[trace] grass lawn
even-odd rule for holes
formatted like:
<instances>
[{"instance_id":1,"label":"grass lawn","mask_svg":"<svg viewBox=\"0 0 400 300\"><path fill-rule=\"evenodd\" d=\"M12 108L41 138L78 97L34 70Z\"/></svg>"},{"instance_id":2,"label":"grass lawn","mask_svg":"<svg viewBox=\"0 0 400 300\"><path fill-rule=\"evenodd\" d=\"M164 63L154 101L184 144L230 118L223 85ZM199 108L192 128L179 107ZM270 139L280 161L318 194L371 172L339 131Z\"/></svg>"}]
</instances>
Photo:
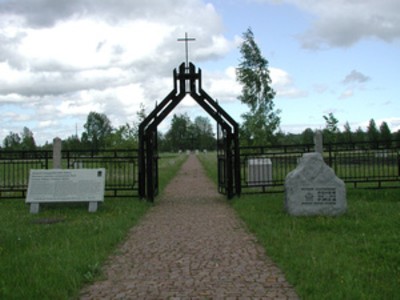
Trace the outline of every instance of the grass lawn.
<instances>
[{"instance_id":1,"label":"grass lawn","mask_svg":"<svg viewBox=\"0 0 400 300\"><path fill-rule=\"evenodd\" d=\"M36 215L31 215L24 199L16 200L0 200L0 299L67 299L76 298L83 285L91 282L101 277L101 267L105 260L125 237L128 231L144 215L151 205L137 198L133 199L125 198L111 199L107 198L96 213L87 213L88 204L75 204L69 205L61 204L41 205L41 212ZM187 156L170 155L160 159L159 165L160 183L161 190L175 174Z\"/></svg>"},{"instance_id":2,"label":"grass lawn","mask_svg":"<svg viewBox=\"0 0 400 300\"><path fill-rule=\"evenodd\" d=\"M294 285L301 299L398 299L400 294L400 189L364 190L349 187L347 191L348 213L340 217L291 217L283 211L283 193L254 195L244 195L232 201L232 206L264 247L267 253L279 266L284 272L289 282ZM215 178L216 171L215 156L202 156L201 160L211 178Z\"/></svg>"}]
</instances>

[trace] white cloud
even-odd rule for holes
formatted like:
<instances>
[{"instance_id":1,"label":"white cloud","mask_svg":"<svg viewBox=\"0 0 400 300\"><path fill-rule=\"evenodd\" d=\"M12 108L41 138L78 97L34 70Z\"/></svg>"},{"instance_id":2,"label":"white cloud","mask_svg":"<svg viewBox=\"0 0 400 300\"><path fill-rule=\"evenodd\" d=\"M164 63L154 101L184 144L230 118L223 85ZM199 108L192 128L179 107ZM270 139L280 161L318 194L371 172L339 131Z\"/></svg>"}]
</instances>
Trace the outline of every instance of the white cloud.
<instances>
[{"instance_id":1,"label":"white cloud","mask_svg":"<svg viewBox=\"0 0 400 300\"><path fill-rule=\"evenodd\" d=\"M173 28L160 23L155 23L144 20L134 20L130 22L113 26L103 21L94 19L85 19L81 20L70 20L60 23L51 28L25 29L26 37L21 42L18 48L18 52L26 61L30 69L42 71L63 70L82 70L108 68L112 66L117 67L126 67L133 63L155 55L155 51L165 38L172 32ZM148 38L153 36L158 38Z\"/></svg>"},{"instance_id":2,"label":"white cloud","mask_svg":"<svg viewBox=\"0 0 400 300\"><path fill-rule=\"evenodd\" d=\"M400 118L396 117L390 117L392 118L388 118L385 120L388 124L390 129L391 129L392 133L399 131L400 131Z\"/></svg>"},{"instance_id":3,"label":"white cloud","mask_svg":"<svg viewBox=\"0 0 400 300\"><path fill-rule=\"evenodd\" d=\"M26 121L30 119L30 115L28 114L22 114L14 112L9 112L11 111L2 113L2 116L1 116L3 120L14 121L18 122L22 122Z\"/></svg>"},{"instance_id":4,"label":"white cloud","mask_svg":"<svg viewBox=\"0 0 400 300\"><path fill-rule=\"evenodd\" d=\"M73 101L63 101L62 103L57 106L56 105L56 110L58 113L58 115L65 116L76 116L80 115L85 116L90 112L93 111L99 112L103 112L103 105L100 103L95 103L92 101L83 101L79 102Z\"/></svg>"},{"instance_id":5,"label":"white cloud","mask_svg":"<svg viewBox=\"0 0 400 300\"><path fill-rule=\"evenodd\" d=\"M76 126L70 122L79 123L79 128L84 124L86 115L91 111L104 112L111 120L114 126L133 121L142 102L150 109L159 102L173 89L172 70L184 60L184 45L177 44L177 38L182 36L186 31L196 38L196 47L190 48L190 59L197 62L219 59L235 47L235 42L227 40L223 35L222 21L212 4L206 4L200 0L156 0L142 1L120 0L117 5L109 1L80 0L70 1L36 0L11 0L0 3L0 109L7 114L17 111L27 111L25 121L21 120L14 114L0 120L1 132L7 132L15 127L28 125L38 138L39 143L52 139L51 132L64 132ZM219 84L228 86L231 78L220 77ZM217 84L212 88L219 90ZM0 141L5 137L0 134ZM221 100L228 98L222 95ZM224 88L219 88L221 94Z\"/></svg>"},{"instance_id":6,"label":"white cloud","mask_svg":"<svg viewBox=\"0 0 400 300\"><path fill-rule=\"evenodd\" d=\"M208 45L204 45L204 47L200 48L199 49L194 51L194 56L197 60L201 60L205 58L211 58L215 57L217 58L225 54L231 49L233 48L234 44L235 43L231 43L225 39L222 35L218 35L220 36L214 36L211 38L212 42L212 44Z\"/></svg>"},{"instance_id":7,"label":"white cloud","mask_svg":"<svg viewBox=\"0 0 400 300\"><path fill-rule=\"evenodd\" d=\"M230 66L222 73L216 73L206 74L206 79L204 84L206 92L216 99L226 102L232 101L236 101L241 92L242 87L236 80L236 67ZM269 68L272 85L277 94L277 97L292 98L299 98L307 96L307 92L297 88L290 74L284 70L279 68L273 67Z\"/></svg>"},{"instance_id":8,"label":"white cloud","mask_svg":"<svg viewBox=\"0 0 400 300\"><path fill-rule=\"evenodd\" d=\"M218 101L227 102L236 101L241 92L241 86L236 80L236 68L232 66L228 67L223 73L216 73L206 74L205 78L206 78L203 89L215 99L218 99Z\"/></svg>"},{"instance_id":9,"label":"white cloud","mask_svg":"<svg viewBox=\"0 0 400 300\"><path fill-rule=\"evenodd\" d=\"M272 86L277 93L277 97L292 98L300 98L305 97L309 94L307 92L297 88L290 74L283 70L278 68L270 67L270 75L272 82Z\"/></svg>"},{"instance_id":10,"label":"white cloud","mask_svg":"<svg viewBox=\"0 0 400 300\"><path fill-rule=\"evenodd\" d=\"M388 42L395 40L400 38L400 1L396 0L368 0L358 1L336 0L257 0L262 2L277 3L285 3L292 4L305 11L315 17L311 28L299 37L301 43L304 48L308 48L315 49L327 46L344 47L348 47L365 38L376 38Z\"/></svg>"},{"instance_id":11,"label":"white cloud","mask_svg":"<svg viewBox=\"0 0 400 300\"><path fill-rule=\"evenodd\" d=\"M56 126L60 125L59 124L57 121L53 120L43 120L45 121L40 121L38 125L38 128L50 128Z\"/></svg>"}]
</instances>

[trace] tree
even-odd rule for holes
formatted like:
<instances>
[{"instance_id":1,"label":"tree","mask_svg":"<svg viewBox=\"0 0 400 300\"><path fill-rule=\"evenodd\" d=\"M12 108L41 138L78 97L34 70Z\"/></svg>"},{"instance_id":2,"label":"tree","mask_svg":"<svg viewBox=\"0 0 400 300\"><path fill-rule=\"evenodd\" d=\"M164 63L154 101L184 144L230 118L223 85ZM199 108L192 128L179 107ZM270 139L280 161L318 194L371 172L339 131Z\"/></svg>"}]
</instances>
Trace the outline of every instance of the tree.
<instances>
[{"instance_id":1,"label":"tree","mask_svg":"<svg viewBox=\"0 0 400 300\"><path fill-rule=\"evenodd\" d=\"M182 150L187 149L191 149L194 138L191 134L190 127L192 123L188 115L184 114L178 115L174 114L172 119L170 128L164 137L168 140L168 145L172 151Z\"/></svg>"},{"instance_id":2,"label":"tree","mask_svg":"<svg viewBox=\"0 0 400 300\"><path fill-rule=\"evenodd\" d=\"M361 142L361 143L366 141L366 135L364 131L363 131L361 127L358 127L355 133L354 134L354 138L355 142Z\"/></svg>"},{"instance_id":3,"label":"tree","mask_svg":"<svg viewBox=\"0 0 400 300\"><path fill-rule=\"evenodd\" d=\"M380 134L377 127L374 119L371 119L367 128L367 134L369 142L373 143L376 145L378 144L379 140Z\"/></svg>"},{"instance_id":4,"label":"tree","mask_svg":"<svg viewBox=\"0 0 400 300\"><path fill-rule=\"evenodd\" d=\"M68 150L78 150L82 148L82 144L77 135L75 134L72 135L68 137L64 140L62 145L63 149Z\"/></svg>"},{"instance_id":5,"label":"tree","mask_svg":"<svg viewBox=\"0 0 400 300\"><path fill-rule=\"evenodd\" d=\"M19 150L20 148L21 142L21 138L18 133L11 132L4 138L3 143L3 147L7 150Z\"/></svg>"},{"instance_id":6,"label":"tree","mask_svg":"<svg viewBox=\"0 0 400 300\"><path fill-rule=\"evenodd\" d=\"M337 126L339 121L338 120L331 111L328 115L329 116L324 115L323 118L324 118L326 123L325 128L323 131L324 136L324 140L329 143L333 143L336 142L339 131L338 126Z\"/></svg>"},{"instance_id":7,"label":"tree","mask_svg":"<svg viewBox=\"0 0 400 300\"><path fill-rule=\"evenodd\" d=\"M142 103L140 103L139 111L136 112L137 120L133 122L133 134L135 139L138 140L139 136L139 126L147 116L146 109L145 105Z\"/></svg>"},{"instance_id":8,"label":"tree","mask_svg":"<svg viewBox=\"0 0 400 300\"><path fill-rule=\"evenodd\" d=\"M132 148L136 146L137 148L137 133L136 133L134 128L132 127L127 123L124 125L120 125L117 129L113 129L111 133L107 136L105 141L108 148L119 149L125 149Z\"/></svg>"},{"instance_id":9,"label":"tree","mask_svg":"<svg viewBox=\"0 0 400 300\"><path fill-rule=\"evenodd\" d=\"M195 118L194 123L187 114L175 115L172 117L170 128L159 145L162 145L162 150L169 151L188 150L201 149L214 150L216 145L216 141L210 120L206 117L199 116Z\"/></svg>"},{"instance_id":10,"label":"tree","mask_svg":"<svg viewBox=\"0 0 400 300\"><path fill-rule=\"evenodd\" d=\"M400 130L399 130L395 133L394 134L394 138L396 143L396 147L399 148L400 148Z\"/></svg>"},{"instance_id":11,"label":"tree","mask_svg":"<svg viewBox=\"0 0 400 300\"><path fill-rule=\"evenodd\" d=\"M352 134L351 128L349 122L346 122L344 126L344 130L342 134L342 142L347 143L352 143L353 141L353 132Z\"/></svg>"},{"instance_id":12,"label":"tree","mask_svg":"<svg viewBox=\"0 0 400 300\"><path fill-rule=\"evenodd\" d=\"M98 150L104 147L107 136L111 135L112 129L111 122L105 114L94 112L90 112L84 125L86 131L82 133L82 141L86 143L86 144L90 144L93 150Z\"/></svg>"},{"instance_id":13,"label":"tree","mask_svg":"<svg viewBox=\"0 0 400 300\"><path fill-rule=\"evenodd\" d=\"M249 107L250 111L241 115L244 120L241 130L242 139L251 143L265 144L269 141L272 142L274 136L274 132L279 128L280 120L278 116L280 110L274 111L274 105L273 100L275 96L275 92L271 86L271 80L268 68L268 61L263 57L259 48L254 39L254 35L250 27L243 35L243 42L240 48L241 60L237 69L237 80L242 86L242 93L238 98L241 102Z\"/></svg>"},{"instance_id":14,"label":"tree","mask_svg":"<svg viewBox=\"0 0 400 300\"><path fill-rule=\"evenodd\" d=\"M27 127L25 127L24 126L23 131L21 134L21 148L24 150L35 150L36 148L36 144L33 136L33 132Z\"/></svg>"},{"instance_id":15,"label":"tree","mask_svg":"<svg viewBox=\"0 0 400 300\"><path fill-rule=\"evenodd\" d=\"M387 123L386 122L382 122L380 126L380 139L383 143L384 142L386 148L390 148L392 139L392 136L391 131Z\"/></svg>"},{"instance_id":16,"label":"tree","mask_svg":"<svg viewBox=\"0 0 400 300\"><path fill-rule=\"evenodd\" d=\"M216 141L211 123L210 122L209 118L200 116L197 116L194 121L194 124L193 124L195 132L198 138L198 149L205 149L210 150L215 149Z\"/></svg>"},{"instance_id":17,"label":"tree","mask_svg":"<svg viewBox=\"0 0 400 300\"><path fill-rule=\"evenodd\" d=\"M305 144L310 144L314 143L314 132L311 128L307 128L302 132L301 137L302 135L302 143Z\"/></svg>"},{"instance_id":18,"label":"tree","mask_svg":"<svg viewBox=\"0 0 400 300\"><path fill-rule=\"evenodd\" d=\"M295 145L303 143L303 138L302 134L286 133L280 130L274 135L278 138L277 145Z\"/></svg>"}]
</instances>

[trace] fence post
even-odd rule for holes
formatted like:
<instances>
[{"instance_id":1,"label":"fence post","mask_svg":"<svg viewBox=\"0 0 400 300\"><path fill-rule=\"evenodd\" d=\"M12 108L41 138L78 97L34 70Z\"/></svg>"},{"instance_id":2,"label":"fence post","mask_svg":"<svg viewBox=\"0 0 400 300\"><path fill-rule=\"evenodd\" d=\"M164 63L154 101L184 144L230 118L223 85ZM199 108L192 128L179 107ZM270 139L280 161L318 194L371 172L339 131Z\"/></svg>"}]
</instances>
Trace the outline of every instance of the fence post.
<instances>
[{"instance_id":1,"label":"fence post","mask_svg":"<svg viewBox=\"0 0 400 300\"><path fill-rule=\"evenodd\" d=\"M314 146L315 152L317 152L321 154L323 157L323 136L321 131L317 129L314 135Z\"/></svg>"},{"instance_id":2,"label":"fence post","mask_svg":"<svg viewBox=\"0 0 400 300\"><path fill-rule=\"evenodd\" d=\"M61 161L62 155L61 157L62 141L60 138L56 137L53 141L53 168L56 169L60 169L62 168Z\"/></svg>"}]
</instances>

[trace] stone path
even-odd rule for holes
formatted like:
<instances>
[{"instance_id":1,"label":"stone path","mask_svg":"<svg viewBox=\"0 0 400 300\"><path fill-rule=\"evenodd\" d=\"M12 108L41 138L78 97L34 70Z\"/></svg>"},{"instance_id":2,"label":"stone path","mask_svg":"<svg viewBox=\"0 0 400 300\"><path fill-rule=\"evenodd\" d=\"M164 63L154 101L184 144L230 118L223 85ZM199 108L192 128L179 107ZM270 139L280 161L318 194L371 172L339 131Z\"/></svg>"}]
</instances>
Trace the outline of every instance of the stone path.
<instances>
[{"instance_id":1,"label":"stone path","mask_svg":"<svg viewBox=\"0 0 400 300\"><path fill-rule=\"evenodd\" d=\"M109 260L104 269L105 279L85 288L81 292L81 299L298 299L294 290L286 281L283 274L271 260L266 256L262 247L258 245L254 237L245 229L245 225L237 216L224 197L218 194L215 186L206 176L196 156L192 154L182 167L178 174L166 188L162 196L138 225L132 228L126 240Z\"/></svg>"}]
</instances>

